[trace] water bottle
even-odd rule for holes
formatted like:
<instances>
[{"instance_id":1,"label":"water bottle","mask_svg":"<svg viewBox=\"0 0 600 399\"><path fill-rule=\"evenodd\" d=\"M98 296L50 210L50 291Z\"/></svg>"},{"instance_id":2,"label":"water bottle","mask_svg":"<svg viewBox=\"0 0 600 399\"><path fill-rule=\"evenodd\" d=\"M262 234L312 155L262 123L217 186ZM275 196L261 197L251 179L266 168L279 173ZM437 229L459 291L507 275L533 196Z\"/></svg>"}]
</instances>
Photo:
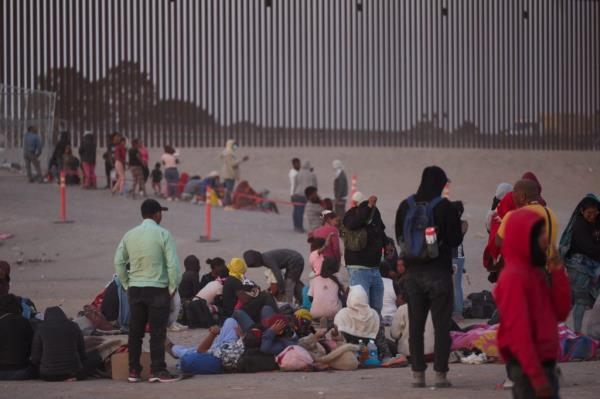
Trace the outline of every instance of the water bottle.
<instances>
[{"instance_id":1,"label":"water bottle","mask_svg":"<svg viewBox=\"0 0 600 399\"><path fill-rule=\"evenodd\" d=\"M368 351L366 345L365 347L364 343L362 339L358 341L359 348L358 355L358 359L360 363L364 363L369 357Z\"/></svg>"},{"instance_id":2,"label":"water bottle","mask_svg":"<svg viewBox=\"0 0 600 399\"><path fill-rule=\"evenodd\" d=\"M376 345L373 339L370 339L367 346L368 352L368 358L364 363L365 366L370 367L376 367L380 366L381 363L379 359L377 346Z\"/></svg>"},{"instance_id":3,"label":"water bottle","mask_svg":"<svg viewBox=\"0 0 600 399\"><path fill-rule=\"evenodd\" d=\"M425 237L427 254L429 258L437 258L439 255L439 249L437 241L437 236L435 227L428 227L425 231Z\"/></svg>"}]
</instances>

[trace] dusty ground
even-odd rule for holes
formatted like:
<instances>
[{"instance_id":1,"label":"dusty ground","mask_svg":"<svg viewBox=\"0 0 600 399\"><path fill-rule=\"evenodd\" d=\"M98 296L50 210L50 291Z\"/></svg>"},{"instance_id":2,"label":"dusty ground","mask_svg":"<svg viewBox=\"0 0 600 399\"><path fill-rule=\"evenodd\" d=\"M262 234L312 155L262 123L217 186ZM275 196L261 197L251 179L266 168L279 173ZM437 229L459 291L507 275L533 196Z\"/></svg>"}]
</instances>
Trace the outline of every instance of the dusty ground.
<instances>
[{"instance_id":1,"label":"dusty ground","mask_svg":"<svg viewBox=\"0 0 600 399\"><path fill-rule=\"evenodd\" d=\"M331 196L333 176L331 160L338 158L346 163L348 174L358 174L360 190L367 194L377 194L389 234L393 234L393 216L399 201L416 190L422 168L430 164L442 165L452 179L451 198L465 200L466 217L471 226L465 242L470 285L464 281L465 294L490 288L480 262L485 239L483 219L497 185L501 181L515 182L525 170L535 171L543 185L545 198L558 215L561 225L565 224L573 208L583 195L600 187L600 159L593 153L404 149L240 149L239 151L252 157L241 172L257 190L269 188L275 198L287 199L289 160L295 156L312 161L318 175L322 196ZM0 172L0 232L14 233L14 238L0 243L0 258L10 261L13 266L12 292L31 297L40 309L60 303L69 315L73 315L109 281L113 272L112 260L116 245L125 231L139 223L139 200L112 197L105 190L85 191L75 188L68 188L68 217L75 223L64 225L57 224L59 204L58 190L55 185L27 184L24 177ZM343 373L284 373L199 377L178 384L176 389L183 394L225 398L247 394L273 398L296 392L308 397L449 397L460 398L475 395L482 398L510 397L507 393L495 391L495 386L503 380L502 365L452 366L452 376L456 387L450 391L411 390L409 386L410 374L408 370L384 370ZM213 215L214 235L221 241L203 245L196 241L203 229L204 208L180 202L171 204L162 224L174 234L180 259L193 252L201 258L240 256L243 251L250 248L261 250L289 247L308 255L305 237L291 232L291 209L281 206L281 215L215 210ZM40 397L91 397L130 398L140 393L149 398L173 394L173 388L144 384L135 386L107 381L92 381L84 383L58 384L31 382L25 384L1 383L0 398ZM600 362L563 365L565 377L563 397L596 398L599 385ZM218 167L216 149L187 149L182 151L181 171L203 175ZM202 331L172 334L172 340L193 344L203 335ZM249 275L258 282L264 282L262 273L254 270ZM152 160L156 160L159 152L151 152ZM19 266L16 262L20 257L25 261ZM99 164L96 172L104 173Z\"/></svg>"}]
</instances>

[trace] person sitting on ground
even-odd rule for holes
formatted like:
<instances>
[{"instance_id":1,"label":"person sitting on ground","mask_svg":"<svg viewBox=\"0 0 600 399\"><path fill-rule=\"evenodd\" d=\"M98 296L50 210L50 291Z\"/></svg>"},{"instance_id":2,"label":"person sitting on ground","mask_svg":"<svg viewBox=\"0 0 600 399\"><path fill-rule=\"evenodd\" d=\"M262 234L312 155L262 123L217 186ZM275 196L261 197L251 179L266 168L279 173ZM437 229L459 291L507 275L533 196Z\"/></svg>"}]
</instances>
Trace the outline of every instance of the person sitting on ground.
<instances>
[{"instance_id":1,"label":"person sitting on ground","mask_svg":"<svg viewBox=\"0 0 600 399\"><path fill-rule=\"evenodd\" d=\"M8 294L10 290L10 285L11 277L10 279L11 269L10 265L8 262L0 260L0 296ZM25 319L30 320L35 319L38 313L36 309L35 305L30 299L22 297L17 296L20 302L20 305L22 309L22 315Z\"/></svg>"},{"instance_id":2,"label":"person sitting on ground","mask_svg":"<svg viewBox=\"0 0 600 399\"><path fill-rule=\"evenodd\" d=\"M7 293L0 296L0 380L26 380L34 377L34 369L29 362L33 337L33 330L29 321L22 316L22 311L19 297Z\"/></svg>"},{"instance_id":3,"label":"person sitting on ground","mask_svg":"<svg viewBox=\"0 0 600 399\"><path fill-rule=\"evenodd\" d=\"M600 282L598 278L600 274L600 220L599 216L600 202L594 194L588 194L577 206L560 240L560 253L564 260L569 275L573 299L573 313L574 331L581 333L585 311L593 306L600 293Z\"/></svg>"},{"instance_id":4,"label":"person sitting on ground","mask_svg":"<svg viewBox=\"0 0 600 399\"><path fill-rule=\"evenodd\" d=\"M229 275L229 271L225 265L221 266L219 265L215 270L218 274L215 280L212 281L207 284L196 294L194 299L199 298L205 300L207 304L212 305L214 304L222 307L222 298L224 282L225 282Z\"/></svg>"},{"instance_id":5,"label":"person sitting on ground","mask_svg":"<svg viewBox=\"0 0 600 399\"><path fill-rule=\"evenodd\" d=\"M247 265L252 268L261 267L267 267L274 275L277 281L277 286L271 293L276 297L280 297L286 303L292 304L295 297L300 304L302 301L302 292L303 284L300 280L304 267L304 259L302 255L296 251L289 249L278 249L261 253L254 250L248 250L243 255ZM282 273L282 269L285 269L285 278Z\"/></svg>"},{"instance_id":6,"label":"person sitting on ground","mask_svg":"<svg viewBox=\"0 0 600 399\"><path fill-rule=\"evenodd\" d=\"M350 287L347 299L347 307L341 309L334 317L334 324L343 335L347 343L357 344L361 341L366 344L370 340L375 340L380 330L380 318L378 312L369 306L369 302L367 294L363 287L359 285L355 285Z\"/></svg>"},{"instance_id":7,"label":"person sitting on ground","mask_svg":"<svg viewBox=\"0 0 600 399\"><path fill-rule=\"evenodd\" d=\"M326 239L332 234L330 241L323 252L323 256L329 257L333 257L337 262L341 262L340 236L339 233L340 218L334 211L324 210L321 214L322 225L314 230L312 233L312 237Z\"/></svg>"},{"instance_id":8,"label":"person sitting on ground","mask_svg":"<svg viewBox=\"0 0 600 399\"><path fill-rule=\"evenodd\" d=\"M229 274L223 285L223 313L225 317L231 317L235 310L243 310L252 319L256 322L260 321L260 315L264 306L270 306L274 309L278 309L277 305L273 297L269 294L265 292L245 278L245 274L247 269L246 263L241 258L233 258L227 266Z\"/></svg>"},{"instance_id":9,"label":"person sitting on ground","mask_svg":"<svg viewBox=\"0 0 600 399\"><path fill-rule=\"evenodd\" d=\"M335 274L339 272L339 265L335 259L326 256L323 262L320 274L311 280L308 295L312 303L310 311L313 319L320 320L321 328L330 328L336 314L342 309L345 292L344 288Z\"/></svg>"},{"instance_id":10,"label":"person sitting on ground","mask_svg":"<svg viewBox=\"0 0 600 399\"><path fill-rule=\"evenodd\" d=\"M44 321L37 328L33 340L31 354L31 363L38 368L41 379L48 381L82 380L90 377L94 370L101 366L102 360L98 355L86 357L83 335L77 324L69 320L60 307L51 307L45 310Z\"/></svg>"},{"instance_id":11,"label":"person sitting on ground","mask_svg":"<svg viewBox=\"0 0 600 399\"><path fill-rule=\"evenodd\" d=\"M410 347L410 326L408 305L402 301L401 302L394 315L390 329L390 337L397 342L397 353L409 357L411 356ZM430 356L434 354L434 347L435 341L434 328L431 313L430 311L427 316L424 331L424 336L423 340L424 344L424 352L425 356Z\"/></svg>"},{"instance_id":12,"label":"person sitting on ground","mask_svg":"<svg viewBox=\"0 0 600 399\"><path fill-rule=\"evenodd\" d=\"M65 183L68 185L80 185L80 177L79 173L80 167L80 162L78 158L73 155L72 149L70 145L67 145L65 148L63 158L63 169L65 173Z\"/></svg>"},{"instance_id":13,"label":"person sitting on ground","mask_svg":"<svg viewBox=\"0 0 600 399\"><path fill-rule=\"evenodd\" d=\"M200 289L202 289L210 282L215 280L224 273L223 269L227 270L227 266L225 260L219 257L211 258L207 259L206 262L210 267L211 271L203 275L200 281Z\"/></svg>"},{"instance_id":14,"label":"person sitting on ground","mask_svg":"<svg viewBox=\"0 0 600 399\"><path fill-rule=\"evenodd\" d=\"M200 260L194 255L188 255L184 261L184 267L185 271L182 276L181 282L178 289L180 296L183 301L189 301L201 290L199 273L200 269Z\"/></svg>"},{"instance_id":15,"label":"person sitting on ground","mask_svg":"<svg viewBox=\"0 0 600 399\"><path fill-rule=\"evenodd\" d=\"M199 203L207 202L209 200L207 191L209 188L214 192L218 193L220 190L220 179L218 171L211 171L201 182L198 197L196 198L196 202Z\"/></svg>"},{"instance_id":16,"label":"person sitting on ground","mask_svg":"<svg viewBox=\"0 0 600 399\"><path fill-rule=\"evenodd\" d=\"M318 194L317 188L313 186L305 188L305 196L307 200L304 213L304 223L309 233L320 227L322 224L321 214L324 210L321 199Z\"/></svg>"},{"instance_id":17,"label":"person sitting on ground","mask_svg":"<svg viewBox=\"0 0 600 399\"><path fill-rule=\"evenodd\" d=\"M559 394L559 381L557 375L556 364L559 347L558 323L564 322L569 314L571 303L571 295L568 278L561 260L554 258L548 260L547 255L550 245L546 218L534 210L525 208L513 212L505 226L505 239L502 246L502 253L505 264L494 293L494 297L501 317L497 337L499 352L507 363L508 378L514 383L513 390L513 398L557 398Z\"/></svg>"},{"instance_id":18,"label":"person sitting on ground","mask_svg":"<svg viewBox=\"0 0 600 399\"><path fill-rule=\"evenodd\" d=\"M200 194L201 190L202 180L199 175L193 175L185 184L181 195L181 199L187 201L192 200L194 204L198 202L196 199Z\"/></svg>"},{"instance_id":19,"label":"person sitting on ground","mask_svg":"<svg viewBox=\"0 0 600 399\"><path fill-rule=\"evenodd\" d=\"M386 263L382 262L380 266L380 272L384 287L383 305L381 313L383 319L384 325L390 325L393 318L396 312L398 305L397 306L398 298L394 287L394 283L390 276L390 271L389 267Z\"/></svg>"}]
</instances>

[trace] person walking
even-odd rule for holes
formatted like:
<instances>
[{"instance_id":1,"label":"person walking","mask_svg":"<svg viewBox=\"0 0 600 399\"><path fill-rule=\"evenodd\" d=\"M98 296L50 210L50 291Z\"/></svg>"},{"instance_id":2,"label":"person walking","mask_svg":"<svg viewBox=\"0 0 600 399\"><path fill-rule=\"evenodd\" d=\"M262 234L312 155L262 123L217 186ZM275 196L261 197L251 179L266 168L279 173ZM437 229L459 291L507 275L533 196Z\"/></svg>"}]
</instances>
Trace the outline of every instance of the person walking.
<instances>
[{"instance_id":1,"label":"person walking","mask_svg":"<svg viewBox=\"0 0 600 399\"><path fill-rule=\"evenodd\" d=\"M435 332L435 348L434 369L436 373L435 386L439 388L451 387L451 383L447 380L448 365L451 343L450 333L454 303L453 299L452 250L461 244L463 237L459 215L448 199L442 198L443 189L449 181L444 171L435 165L424 169L419 188L415 194L402 201L396 215L395 229L397 241L401 249L401 257L407 269L407 275L404 283L408 298L408 304L410 328L410 339L409 343L414 382L413 387L425 387L425 374L426 366L424 350L424 330L429 311L431 311Z\"/></svg>"},{"instance_id":2,"label":"person walking","mask_svg":"<svg viewBox=\"0 0 600 399\"><path fill-rule=\"evenodd\" d=\"M335 201L334 206L335 213L341 218L343 218L346 209L346 205L348 193L348 182L346 174L344 170L343 163L339 160L334 160L332 164L335 171L334 190L334 197Z\"/></svg>"},{"instance_id":3,"label":"person walking","mask_svg":"<svg viewBox=\"0 0 600 399\"><path fill-rule=\"evenodd\" d=\"M139 139L133 139L129 151L129 169L133 180L131 192L131 197L135 199L138 192L145 197L146 195L145 182L143 168L143 159L139 149Z\"/></svg>"},{"instance_id":4,"label":"person walking","mask_svg":"<svg viewBox=\"0 0 600 399\"><path fill-rule=\"evenodd\" d=\"M232 202L232 194L235 186L235 182L240 180L241 176L240 167L241 163L248 161L249 157L245 156L241 160L237 160L235 153L238 147L237 143L232 139L227 140L225 150L221 153L220 158L222 162L222 167L220 176L223 178L223 182L225 189L225 197L223 202L225 206L230 206Z\"/></svg>"},{"instance_id":5,"label":"person walking","mask_svg":"<svg viewBox=\"0 0 600 399\"><path fill-rule=\"evenodd\" d=\"M295 231L299 233L305 233L303 222L305 207L307 200L305 194L305 190L309 187L319 188L316 175L313 171L311 163L306 161L295 177L293 187L294 191L292 196L294 204L293 214L294 226Z\"/></svg>"},{"instance_id":6,"label":"person walking","mask_svg":"<svg viewBox=\"0 0 600 399\"><path fill-rule=\"evenodd\" d=\"M88 130L84 133L81 144L79 148L79 153L84 175L83 180L82 188L87 189L96 189L96 176L95 172L96 158L96 144L92 132Z\"/></svg>"},{"instance_id":7,"label":"person walking","mask_svg":"<svg viewBox=\"0 0 600 399\"><path fill-rule=\"evenodd\" d=\"M141 370L140 359L146 324L150 324L151 382L167 382L178 381L180 377L172 375L166 370L165 357L165 341L171 301L182 279L182 275L174 241L170 232L160 226L162 219L162 212L169 209L162 207L155 199L147 199L141 204L142 223L125 234L118 246L114 261L116 271L123 287L127 291L130 307L130 320L128 345L129 351L129 382L141 382Z\"/></svg>"},{"instance_id":8,"label":"person walking","mask_svg":"<svg viewBox=\"0 0 600 399\"><path fill-rule=\"evenodd\" d=\"M23 138L24 156L27 175L29 182L32 183L36 180L39 182L43 182L43 178L39 160L42 150L42 143L40 137L33 126L29 126ZM34 180L31 169L31 163L34 167L36 172L36 177Z\"/></svg>"},{"instance_id":9,"label":"person walking","mask_svg":"<svg viewBox=\"0 0 600 399\"><path fill-rule=\"evenodd\" d=\"M126 179L125 170L127 152L126 147L126 139L119 134L114 136L113 142L115 146L114 149L114 166L116 173L117 179L112 189L112 195L124 193Z\"/></svg>"},{"instance_id":10,"label":"person walking","mask_svg":"<svg viewBox=\"0 0 600 399\"><path fill-rule=\"evenodd\" d=\"M513 398L559 398L559 381L556 368L557 355L560 351L560 345L557 325L567 319L571 305L571 292L567 275L563 263L557 258L548 258L547 254L550 247L548 227L545 218L533 209L522 208L513 212L512 216L506 221L506 236L501 250L505 263L504 269L500 275L494 296L501 317L497 338L499 352L506 363L507 376L513 383Z\"/></svg>"}]
</instances>

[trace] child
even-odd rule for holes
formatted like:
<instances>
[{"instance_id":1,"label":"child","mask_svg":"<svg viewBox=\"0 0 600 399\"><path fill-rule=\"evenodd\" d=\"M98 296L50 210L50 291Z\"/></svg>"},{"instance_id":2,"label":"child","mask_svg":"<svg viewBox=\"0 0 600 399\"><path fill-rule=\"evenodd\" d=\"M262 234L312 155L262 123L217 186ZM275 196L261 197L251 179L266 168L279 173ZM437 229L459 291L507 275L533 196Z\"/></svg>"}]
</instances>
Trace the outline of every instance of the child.
<instances>
[{"instance_id":1,"label":"child","mask_svg":"<svg viewBox=\"0 0 600 399\"><path fill-rule=\"evenodd\" d=\"M314 276L318 276L321 274L321 270L324 259L324 253L329 246L331 241L333 237L333 233L330 233L326 239L314 237L310 237L308 241L311 245L311 252L309 256L309 265L311 266L312 272Z\"/></svg>"},{"instance_id":2,"label":"child","mask_svg":"<svg viewBox=\"0 0 600 399\"><path fill-rule=\"evenodd\" d=\"M321 328L330 328L332 325L332 321L337 313L342 307L342 299L344 295L344 291L343 287L335 275L339 270L339 265L334 258L326 257L323 262L320 274L311 280L308 295L311 300L312 304L310 312L314 319L321 319Z\"/></svg>"},{"instance_id":3,"label":"child","mask_svg":"<svg viewBox=\"0 0 600 399\"><path fill-rule=\"evenodd\" d=\"M507 220L503 244L501 249L505 264L495 291L495 298L501 318L497 339L500 353L505 361L509 379L514 382L513 391L513 398L557 398L559 394L559 384L556 368L557 353L559 352L559 339L557 325L568 317L571 305L571 293L568 279L563 264L559 261L547 261L547 253L549 242L545 219L537 213L527 209L514 210L512 216ZM545 271L547 266L549 277Z\"/></svg>"},{"instance_id":4,"label":"child","mask_svg":"<svg viewBox=\"0 0 600 399\"><path fill-rule=\"evenodd\" d=\"M207 259L206 262L210 267L211 271L203 275L200 281L200 290L202 289L209 283L216 280L219 276L223 276L227 277L228 273L227 266L224 259L220 258L221 257L211 258Z\"/></svg>"},{"instance_id":5,"label":"child","mask_svg":"<svg viewBox=\"0 0 600 399\"><path fill-rule=\"evenodd\" d=\"M163 174L161 170L161 165L158 161L155 165L155 167L152 171L151 175L152 181L152 186L155 195L160 196L161 192L161 183L163 176Z\"/></svg>"},{"instance_id":6,"label":"child","mask_svg":"<svg viewBox=\"0 0 600 399\"><path fill-rule=\"evenodd\" d=\"M307 201L305 208L304 215L304 221L307 227L309 233L321 226L321 214L324 209L323 209L320 198L318 194L317 188L312 186L305 189L305 194Z\"/></svg>"}]
</instances>

